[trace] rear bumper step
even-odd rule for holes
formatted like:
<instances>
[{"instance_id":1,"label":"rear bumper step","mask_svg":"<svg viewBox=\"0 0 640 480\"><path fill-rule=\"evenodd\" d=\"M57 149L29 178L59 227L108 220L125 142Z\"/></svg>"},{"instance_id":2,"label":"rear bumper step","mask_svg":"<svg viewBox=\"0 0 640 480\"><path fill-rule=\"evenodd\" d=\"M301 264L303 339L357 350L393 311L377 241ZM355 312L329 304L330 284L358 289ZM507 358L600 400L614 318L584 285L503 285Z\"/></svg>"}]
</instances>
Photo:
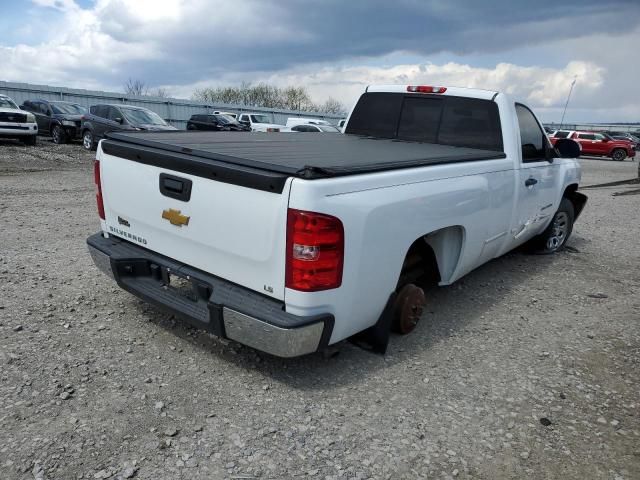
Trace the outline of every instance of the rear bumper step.
<instances>
[{"instance_id":1,"label":"rear bumper step","mask_svg":"<svg viewBox=\"0 0 640 480\"><path fill-rule=\"evenodd\" d=\"M325 314L306 317L296 316L285 312L283 303L143 248L113 236L105 238L101 232L87 238L88 249L97 267L117 282L120 287L145 301L163 309L197 327L279 357L295 357L326 348L332 332L334 320L333 315ZM177 277L184 288L172 287L172 280Z\"/></svg>"}]
</instances>

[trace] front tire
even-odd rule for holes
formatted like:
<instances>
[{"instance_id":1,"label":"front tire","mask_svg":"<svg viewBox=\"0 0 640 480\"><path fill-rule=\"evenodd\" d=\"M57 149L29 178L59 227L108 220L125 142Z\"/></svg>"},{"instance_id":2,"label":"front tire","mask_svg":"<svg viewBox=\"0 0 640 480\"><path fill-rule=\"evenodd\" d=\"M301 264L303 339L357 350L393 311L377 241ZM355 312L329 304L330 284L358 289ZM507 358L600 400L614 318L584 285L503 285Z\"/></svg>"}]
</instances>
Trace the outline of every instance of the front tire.
<instances>
[{"instance_id":1,"label":"front tire","mask_svg":"<svg viewBox=\"0 0 640 480\"><path fill-rule=\"evenodd\" d=\"M82 141L83 146L87 151L91 151L95 150L96 146L93 136L92 132L90 130L86 130L83 134Z\"/></svg>"},{"instance_id":2,"label":"front tire","mask_svg":"<svg viewBox=\"0 0 640 480\"><path fill-rule=\"evenodd\" d=\"M24 137L22 140L23 143L27 146L36 146L37 142L37 135L31 135L33 136Z\"/></svg>"},{"instance_id":3,"label":"front tire","mask_svg":"<svg viewBox=\"0 0 640 480\"><path fill-rule=\"evenodd\" d=\"M549 254L556 253L564 247L572 232L575 215L573 204L568 198L564 197L561 202L559 207L548 227L542 233L531 240L531 245L536 253L545 254Z\"/></svg>"},{"instance_id":4,"label":"front tire","mask_svg":"<svg viewBox=\"0 0 640 480\"><path fill-rule=\"evenodd\" d=\"M52 138L54 143L57 144L63 144L67 143L67 138L66 133L63 128L59 125L55 125L52 130Z\"/></svg>"},{"instance_id":5,"label":"front tire","mask_svg":"<svg viewBox=\"0 0 640 480\"><path fill-rule=\"evenodd\" d=\"M619 148L615 149L614 149L611 156L613 160L618 161L624 161L627 156L626 150Z\"/></svg>"}]
</instances>

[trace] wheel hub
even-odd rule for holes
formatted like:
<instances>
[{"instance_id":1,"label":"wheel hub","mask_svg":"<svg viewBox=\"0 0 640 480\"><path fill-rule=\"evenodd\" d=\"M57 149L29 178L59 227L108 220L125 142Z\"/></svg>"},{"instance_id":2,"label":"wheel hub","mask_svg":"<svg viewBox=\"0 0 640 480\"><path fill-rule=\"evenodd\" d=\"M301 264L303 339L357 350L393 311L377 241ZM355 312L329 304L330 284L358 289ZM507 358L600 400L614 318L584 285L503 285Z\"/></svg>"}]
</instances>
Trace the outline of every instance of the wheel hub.
<instances>
[{"instance_id":1,"label":"wheel hub","mask_svg":"<svg viewBox=\"0 0 640 480\"><path fill-rule=\"evenodd\" d=\"M569 218L566 212L562 211L555 214L552 224L551 234L547 240L547 244L546 246L548 250L554 251L561 247L567 236L569 225Z\"/></svg>"},{"instance_id":2,"label":"wheel hub","mask_svg":"<svg viewBox=\"0 0 640 480\"><path fill-rule=\"evenodd\" d=\"M415 328L421 317L426 303L426 297L422 289L413 284L407 284L399 291L394 307L394 318L396 327L399 333L404 334L410 333Z\"/></svg>"}]
</instances>

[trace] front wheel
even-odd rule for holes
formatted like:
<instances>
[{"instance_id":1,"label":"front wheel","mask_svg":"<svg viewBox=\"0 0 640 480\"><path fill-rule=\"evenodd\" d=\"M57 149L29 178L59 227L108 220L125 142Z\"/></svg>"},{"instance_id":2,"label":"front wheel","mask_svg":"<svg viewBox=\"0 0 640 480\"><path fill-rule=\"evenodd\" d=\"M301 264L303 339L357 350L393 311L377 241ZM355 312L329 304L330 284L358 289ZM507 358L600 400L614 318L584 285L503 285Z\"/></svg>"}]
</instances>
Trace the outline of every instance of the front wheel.
<instances>
[{"instance_id":1,"label":"front wheel","mask_svg":"<svg viewBox=\"0 0 640 480\"><path fill-rule=\"evenodd\" d=\"M91 151L95 149L96 145L95 145L92 132L88 130L86 130L83 134L83 146L86 150Z\"/></svg>"},{"instance_id":2,"label":"front wheel","mask_svg":"<svg viewBox=\"0 0 640 480\"><path fill-rule=\"evenodd\" d=\"M55 125L52 130L52 138L54 143L57 144L63 144L67 142L67 139L66 134L63 128L59 125Z\"/></svg>"},{"instance_id":3,"label":"front wheel","mask_svg":"<svg viewBox=\"0 0 640 480\"><path fill-rule=\"evenodd\" d=\"M565 197L561 201L560 205L548 227L542 233L531 240L531 245L537 253L546 254L551 254L556 252L563 248L572 232L575 217L574 208L572 202Z\"/></svg>"},{"instance_id":4,"label":"front wheel","mask_svg":"<svg viewBox=\"0 0 640 480\"><path fill-rule=\"evenodd\" d=\"M616 161L624 161L627 155L626 151L623 149L615 149L612 153L612 159Z\"/></svg>"}]
</instances>

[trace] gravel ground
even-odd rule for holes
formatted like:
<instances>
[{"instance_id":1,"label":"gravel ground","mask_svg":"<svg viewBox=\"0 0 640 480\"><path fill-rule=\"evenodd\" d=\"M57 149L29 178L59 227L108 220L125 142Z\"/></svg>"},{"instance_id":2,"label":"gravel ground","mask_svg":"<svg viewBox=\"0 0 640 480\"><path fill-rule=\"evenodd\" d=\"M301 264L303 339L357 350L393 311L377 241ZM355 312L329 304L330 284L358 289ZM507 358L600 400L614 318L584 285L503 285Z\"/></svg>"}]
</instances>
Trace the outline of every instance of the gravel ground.
<instances>
[{"instance_id":1,"label":"gravel ground","mask_svg":"<svg viewBox=\"0 0 640 480\"><path fill-rule=\"evenodd\" d=\"M514 252L487 264L450 287L428 290L429 309L413 335L392 337L387 356L372 355L345 341L331 359L319 354L292 360L278 359L184 326L117 288L91 264L84 239L97 230L91 160L79 145L56 146L44 140L35 148L0 142L0 468L0 479L280 479L303 478L336 479L448 479L640 479L640 299L639 194L613 195L638 190L638 184L584 190L591 198L566 251L553 256L533 256ZM636 177L637 163L584 159L585 185Z\"/></svg>"}]
</instances>

